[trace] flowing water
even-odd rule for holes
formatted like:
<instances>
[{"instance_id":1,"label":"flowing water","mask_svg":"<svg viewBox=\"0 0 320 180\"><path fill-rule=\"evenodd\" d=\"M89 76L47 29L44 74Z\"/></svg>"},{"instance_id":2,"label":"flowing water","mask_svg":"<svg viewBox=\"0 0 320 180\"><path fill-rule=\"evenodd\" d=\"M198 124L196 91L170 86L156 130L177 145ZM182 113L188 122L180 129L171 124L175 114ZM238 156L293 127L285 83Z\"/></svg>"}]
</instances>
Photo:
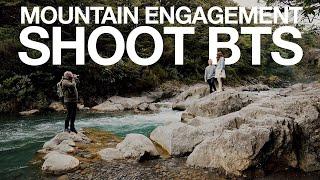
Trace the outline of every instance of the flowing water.
<instances>
[{"instance_id":1,"label":"flowing water","mask_svg":"<svg viewBox=\"0 0 320 180\"><path fill-rule=\"evenodd\" d=\"M63 131L65 114L48 114L46 115L27 117L0 117L0 179L17 179L15 178L23 179L27 177L34 180L37 176L38 168L33 167L30 163L36 152L38 150L42 147L43 143L53 137L57 133ZM112 132L117 135L124 136L129 133L139 133L149 135L152 130L159 125L174 121L180 121L180 112L173 111L169 109L162 109L159 113L153 114L136 114L128 113L119 115L103 114L93 114L83 113L78 115L76 122L76 128L86 127L97 128Z\"/></svg>"}]
</instances>

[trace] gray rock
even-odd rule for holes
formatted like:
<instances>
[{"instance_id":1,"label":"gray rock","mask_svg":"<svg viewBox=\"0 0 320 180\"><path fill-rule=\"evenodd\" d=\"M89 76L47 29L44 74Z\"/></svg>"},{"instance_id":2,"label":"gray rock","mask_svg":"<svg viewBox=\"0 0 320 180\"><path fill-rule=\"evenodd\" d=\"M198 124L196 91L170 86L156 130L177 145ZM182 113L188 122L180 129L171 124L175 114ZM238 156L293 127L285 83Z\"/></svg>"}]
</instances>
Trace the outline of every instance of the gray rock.
<instances>
[{"instance_id":1,"label":"gray rock","mask_svg":"<svg viewBox=\"0 0 320 180\"><path fill-rule=\"evenodd\" d=\"M158 127L151 133L150 138L154 141L161 146L171 155L177 156L186 154L187 153L192 152L193 148L198 144L204 139L204 135L202 131L192 126L183 123L177 122L179 123L172 123L164 126L160 126Z\"/></svg>"},{"instance_id":2,"label":"gray rock","mask_svg":"<svg viewBox=\"0 0 320 180\"><path fill-rule=\"evenodd\" d=\"M237 111L251 103L258 98L258 94L253 93L241 92L233 90L228 90L221 92L217 93L213 93L207 96L200 99L199 99L188 107L185 113L186 113L190 114L194 116L213 117L217 117L230 113Z\"/></svg>"},{"instance_id":3,"label":"gray rock","mask_svg":"<svg viewBox=\"0 0 320 180\"><path fill-rule=\"evenodd\" d=\"M149 103L147 110L152 111L158 111L158 108L155 104L151 103L150 105Z\"/></svg>"},{"instance_id":4,"label":"gray rock","mask_svg":"<svg viewBox=\"0 0 320 180\"><path fill-rule=\"evenodd\" d=\"M118 144L117 144L116 148L107 148L100 151L98 153L103 160L109 161L128 158L126 159L129 159L139 160L146 159L152 157L159 156L159 154L157 150L151 140L145 136L141 134L128 134L123 141Z\"/></svg>"},{"instance_id":5,"label":"gray rock","mask_svg":"<svg viewBox=\"0 0 320 180\"><path fill-rule=\"evenodd\" d=\"M109 101L115 104L120 104L125 108L123 109L129 110L137 108L138 106L139 105L143 103L149 103L154 102L155 99L153 99L149 97L145 96L137 97L131 97L129 98L117 96L113 96L108 99Z\"/></svg>"},{"instance_id":6,"label":"gray rock","mask_svg":"<svg viewBox=\"0 0 320 180\"><path fill-rule=\"evenodd\" d=\"M91 108L93 110L103 112L114 112L123 111L124 109L124 107L120 104L115 104L109 101L106 101L98 105Z\"/></svg>"},{"instance_id":7,"label":"gray rock","mask_svg":"<svg viewBox=\"0 0 320 180\"><path fill-rule=\"evenodd\" d=\"M186 90L177 96L175 102L173 103L172 108L174 110L178 110L183 111L185 110L197 100L209 94L209 90L207 85L205 84L197 84L190 87Z\"/></svg>"},{"instance_id":8,"label":"gray rock","mask_svg":"<svg viewBox=\"0 0 320 180\"><path fill-rule=\"evenodd\" d=\"M124 158L138 159L138 160L144 156L158 156L159 154L151 140L145 136L141 134L128 134L123 141L118 144L117 144L116 148L122 153Z\"/></svg>"},{"instance_id":9,"label":"gray rock","mask_svg":"<svg viewBox=\"0 0 320 180\"><path fill-rule=\"evenodd\" d=\"M61 152L73 152L74 150L75 142L87 144L91 142L91 140L81 132L76 133L60 132L62 133L58 133L55 137L44 143L43 148L43 149L48 151L53 150L57 150Z\"/></svg>"},{"instance_id":10,"label":"gray rock","mask_svg":"<svg viewBox=\"0 0 320 180\"><path fill-rule=\"evenodd\" d=\"M57 174L62 174L67 172L72 171L77 169L80 163L79 160L69 155L63 154L56 152L54 153L50 153L46 155L45 160L42 166L42 171L46 172L44 173Z\"/></svg>"},{"instance_id":11,"label":"gray rock","mask_svg":"<svg viewBox=\"0 0 320 180\"><path fill-rule=\"evenodd\" d=\"M139 105L138 104L138 109L141 111L146 111L148 107L148 103L143 103Z\"/></svg>"},{"instance_id":12,"label":"gray rock","mask_svg":"<svg viewBox=\"0 0 320 180\"><path fill-rule=\"evenodd\" d=\"M63 140L60 144L53 148L53 150L54 150L64 153L71 153L75 151L75 143L71 140Z\"/></svg>"},{"instance_id":13,"label":"gray rock","mask_svg":"<svg viewBox=\"0 0 320 180\"><path fill-rule=\"evenodd\" d=\"M260 84L254 84L256 85L252 85L241 87L240 90L243 91L266 91L270 90L270 87L266 85Z\"/></svg>"},{"instance_id":14,"label":"gray rock","mask_svg":"<svg viewBox=\"0 0 320 180\"><path fill-rule=\"evenodd\" d=\"M254 163L253 159L257 156L264 145L269 141L269 137L271 132L269 129L263 127L255 128L251 128L247 126L236 130L231 131L229 130L224 131L220 136L210 137L197 146L187 159L187 164L192 165L203 167L223 168L227 173L231 173L237 175L241 175L242 171L246 170L249 167Z\"/></svg>"},{"instance_id":15,"label":"gray rock","mask_svg":"<svg viewBox=\"0 0 320 180\"><path fill-rule=\"evenodd\" d=\"M195 112L196 116L192 114L187 116L185 122L201 130L208 138L200 144L199 144L188 158L188 164L203 167L221 168L232 174L241 175L243 171L250 167L260 166L260 168L266 165L265 162L278 164L280 163L289 167L299 168L307 172L320 170L320 156L319 152L320 146L320 117L320 83L313 83L311 84L296 85L285 89L281 89L280 92L288 91L283 95L277 90L268 91L265 93L259 93L253 96L253 101L239 110L229 113L218 115L212 111L205 108L204 105L211 105L211 102L198 102L203 105L194 105L191 112ZM230 102L234 103L238 102L227 100L228 103L216 104L215 109L224 109L219 106L228 106ZM237 155L236 157L232 153Z\"/></svg>"},{"instance_id":16,"label":"gray rock","mask_svg":"<svg viewBox=\"0 0 320 180\"><path fill-rule=\"evenodd\" d=\"M124 159L123 153L118 150L120 149L111 148L108 148L104 149L98 152L98 153L103 160L108 161L117 160Z\"/></svg>"}]
</instances>

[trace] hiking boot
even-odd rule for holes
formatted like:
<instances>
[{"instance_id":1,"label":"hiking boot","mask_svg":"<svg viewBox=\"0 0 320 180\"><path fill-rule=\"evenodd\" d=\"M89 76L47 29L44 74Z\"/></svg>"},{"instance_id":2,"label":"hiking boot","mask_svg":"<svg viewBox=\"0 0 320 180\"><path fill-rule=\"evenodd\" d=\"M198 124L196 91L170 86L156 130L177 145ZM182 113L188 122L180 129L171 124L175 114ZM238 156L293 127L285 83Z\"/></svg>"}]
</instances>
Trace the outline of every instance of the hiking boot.
<instances>
[{"instance_id":1,"label":"hiking boot","mask_svg":"<svg viewBox=\"0 0 320 180\"><path fill-rule=\"evenodd\" d=\"M70 133L70 130L68 129L64 129L64 132L66 132Z\"/></svg>"}]
</instances>

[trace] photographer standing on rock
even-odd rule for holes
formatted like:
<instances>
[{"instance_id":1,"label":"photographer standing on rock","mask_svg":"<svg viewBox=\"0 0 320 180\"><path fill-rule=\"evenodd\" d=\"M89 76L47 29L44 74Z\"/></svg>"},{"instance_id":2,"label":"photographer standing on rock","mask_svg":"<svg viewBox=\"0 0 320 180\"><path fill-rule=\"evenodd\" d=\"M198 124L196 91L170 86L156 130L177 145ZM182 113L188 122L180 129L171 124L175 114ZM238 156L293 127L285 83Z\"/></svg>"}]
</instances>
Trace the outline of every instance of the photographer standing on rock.
<instances>
[{"instance_id":1,"label":"photographer standing on rock","mask_svg":"<svg viewBox=\"0 0 320 180\"><path fill-rule=\"evenodd\" d=\"M210 58L208 61L208 65L205 69L205 73L204 78L205 82L207 82L209 86L210 92L211 93L214 91L212 90L213 88L216 92L215 81L215 72L216 66L212 64L212 60Z\"/></svg>"},{"instance_id":2,"label":"photographer standing on rock","mask_svg":"<svg viewBox=\"0 0 320 180\"><path fill-rule=\"evenodd\" d=\"M78 92L76 86L78 82L79 84L78 75L73 74L71 71L66 71L63 76L61 82L61 86L63 94L64 103L67 109L67 116L65 122L65 132L72 132L77 133L74 124L76 116L77 106L78 96ZM70 127L69 129L69 125L70 123Z\"/></svg>"}]
</instances>

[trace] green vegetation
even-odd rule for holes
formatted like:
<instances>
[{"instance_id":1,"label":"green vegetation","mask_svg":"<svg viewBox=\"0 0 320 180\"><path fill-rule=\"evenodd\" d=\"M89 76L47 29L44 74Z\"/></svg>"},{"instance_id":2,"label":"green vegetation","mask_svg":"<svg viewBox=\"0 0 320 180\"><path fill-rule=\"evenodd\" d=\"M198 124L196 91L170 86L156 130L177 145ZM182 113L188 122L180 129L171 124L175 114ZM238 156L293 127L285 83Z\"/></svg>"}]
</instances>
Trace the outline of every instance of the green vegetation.
<instances>
[{"instance_id":1,"label":"green vegetation","mask_svg":"<svg viewBox=\"0 0 320 180\"><path fill-rule=\"evenodd\" d=\"M17 52L26 50L20 43L19 35L24 26L20 25L20 6L79 6L126 6L130 7L137 6L142 7L146 5L151 6L161 5L167 7L174 5L179 6L183 5L191 7L201 6L207 9L211 6L231 6L235 4L227 0L166 0L162 1L148 0L120 0L116 1L108 0L56 0L52 1L46 0L0 0L1 11L0 28L0 99L0 112L15 112L31 108L45 108L51 101L58 100L56 94L56 84L60 79L64 71L70 70L80 75L79 91L81 100L88 106L96 105L96 98L103 98L113 95L126 95L135 94L152 89L169 80L175 80L190 83L202 81L204 69L207 63L208 55L208 25L196 24L196 35L186 36L185 43L185 57L183 66L174 66L174 36L164 36L164 52L162 58L155 65L146 67L135 65L126 56L116 65L106 67L95 64L87 55L86 66L75 66L75 51L63 51L62 66L54 66L49 63L36 67L27 66L20 61ZM280 86L283 81L298 81L297 77L304 78L304 71L318 73L313 65L307 68L301 63L296 67L283 67L273 62L270 55L270 51L280 51L284 57L289 57L291 53L278 48L272 42L272 38L266 36L262 38L262 66L251 66L251 36L241 36L238 43L241 49L241 58L237 64L227 67L227 84L232 85L251 83L262 81L273 86ZM114 51L114 40L111 36L103 35L98 40L97 48L101 55L110 56ZM137 39L136 47L140 56L149 56L153 51L153 41L151 37L142 36ZM313 47L320 47L319 35L307 31L299 42L306 51ZM75 40L75 25L62 26L64 40ZM131 30L135 28L135 24L115 25L126 38ZM86 25L86 37L90 34L97 25ZM30 56L39 56L39 51L28 50ZM50 33L53 26L43 25ZM51 48L51 40L44 41ZM162 33L162 26L155 26ZM221 36L221 40L228 38ZM227 57L230 52L226 51Z\"/></svg>"}]
</instances>

